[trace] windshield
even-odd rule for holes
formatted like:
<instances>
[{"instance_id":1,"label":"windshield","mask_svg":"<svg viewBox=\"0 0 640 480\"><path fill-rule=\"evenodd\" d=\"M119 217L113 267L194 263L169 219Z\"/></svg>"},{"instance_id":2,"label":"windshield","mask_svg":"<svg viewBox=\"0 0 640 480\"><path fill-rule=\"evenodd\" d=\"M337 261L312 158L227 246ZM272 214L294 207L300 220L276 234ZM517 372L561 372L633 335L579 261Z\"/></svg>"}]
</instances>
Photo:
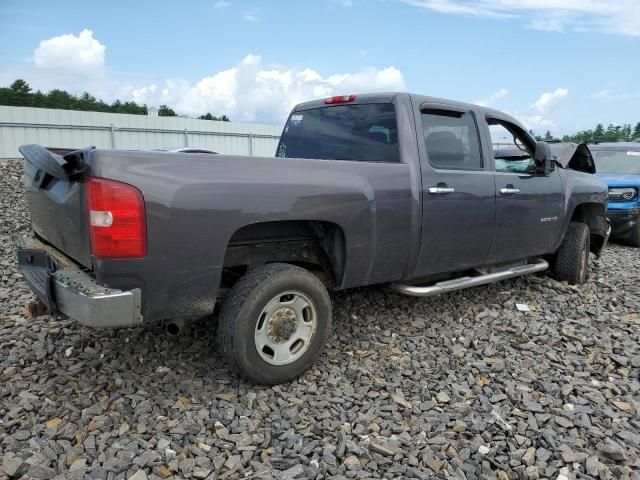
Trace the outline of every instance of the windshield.
<instances>
[{"instance_id":1,"label":"windshield","mask_svg":"<svg viewBox=\"0 0 640 480\"><path fill-rule=\"evenodd\" d=\"M592 150L592 155L596 164L596 169L598 173L640 174L640 148L635 149L617 150Z\"/></svg>"},{"instance_id":2,"label":"windshield","mask_svg":"<svg viewBox=\"0 0 640 480\"><path fill-rule=\"evenodd\" d=\"M277 157L385 162L399 162L396 116L393 104L385 104L370 104L342 105L316 108L292 113L288 120L278 146Z\"/></svg>"}]
</instances>

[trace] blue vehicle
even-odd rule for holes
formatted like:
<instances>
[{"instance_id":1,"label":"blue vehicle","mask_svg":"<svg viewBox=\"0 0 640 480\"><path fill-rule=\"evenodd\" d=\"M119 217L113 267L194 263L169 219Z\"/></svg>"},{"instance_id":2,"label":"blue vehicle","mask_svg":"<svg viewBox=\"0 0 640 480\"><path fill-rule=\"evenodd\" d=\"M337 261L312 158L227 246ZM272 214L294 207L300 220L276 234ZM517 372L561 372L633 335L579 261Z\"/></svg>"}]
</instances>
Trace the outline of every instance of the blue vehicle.
<instances>
[{"instance_id":1,"label":"blue vehicle","mask_svg":"<svg viewBox=\"0 0 640 480\"><path fill-rule=\"evenodd\" d=\"M595 161L597 173L608 184L609 190L609 197L607 214L612 223L611 237L620 239L635 247L640 247L640 199L638 193L640 189L640 142L590 143L589 148Z\"/></svg>"}]
</instances>

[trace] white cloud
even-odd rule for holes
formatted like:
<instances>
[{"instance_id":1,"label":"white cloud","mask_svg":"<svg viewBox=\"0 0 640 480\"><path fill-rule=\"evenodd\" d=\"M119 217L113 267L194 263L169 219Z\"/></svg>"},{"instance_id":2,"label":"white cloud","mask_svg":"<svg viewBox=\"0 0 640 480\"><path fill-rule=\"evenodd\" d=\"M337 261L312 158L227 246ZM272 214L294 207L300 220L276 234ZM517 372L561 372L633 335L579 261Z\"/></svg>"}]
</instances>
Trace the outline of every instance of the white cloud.
<instances>
[{"instance_id":1,"label":"white cloud","mask_svg":"<svg viewBox=\"0 0 640 480\"><path fill-rule=\"evenodd\" d=\"M509 92L506 88L503 88L486 98L481 100L476 101L475 104L482 106L487 107L493 106L497 101L507 96Z\"/></svg>"},{"instance_id":2,"label":"white cloud","mask_svg":"<svg viewBox=\"0 0 640 480\"><path fill-rule=\"evenodd\" d=\"M236 121L253 121L269 123L281 123L293 105L305 101L326 96L355 93L406 90L403 74L394 65L384 68L368 67L358 71L321 73L310 68L294 68L265 65L260 55L249 54L237 64L194 81L178 78L163 79L112 73L105 63L105 46L95 39L91 30L83 30L79 35L67 34L44 40L35 50L31 67L0 71L0 81L9 82L17 78L25 78L34 89L49 90L53 88L62 88L76 94L86 91L108 102L118 99L125 101L131 100L151 106L168 105L180 114L195 116L210 112L216 115L225 114Z\"/></svg>"},{"instance_id":3,"label":"white cloud","mask_svg":"<svg viewBox=\"0 0 640 480\"><path fill-rule=\"evenodd\" d=\"M279 67L265 68L261 57L257 55L249 55L233 67L216 73L201 79L194 84L178 79L167 80L162 88L151 90L152 86L133 89L130 96L140 103L155 104L167 103L178 112L189 115L198 115L209 111L215 115L224 114L235 120L270 122L282 122L291 108L298 103L320 97L351 93L402 90L406 88L402 74L398 69L392 66L381 69L370 67L354 73L337 73L325 76L310 68L302 69Z\"/></svg>"},{"instance_id":4,"label":"white cloud","mask_svg":"<svg viewBox=\"0 0 640 480\"><path fill-rule=\"evenodd\" d=\"M71 34L65 34L42 41L34 51L33 62L37 68L50 69L62 69L68 71L74 71L87 72L93 70L102 70L105 63L105 53L106 47L94 38L92 30L83 29L78 36Z\"/></svg>"},{"instance_id":5,"label":"white cloud","mask_svg":"<svg viewBox=\"0 0 640 480\"><path fill-rule=\"evenodd\" d=\"M410 5L441 13L520 21L533 29L560 31L570 30L581 31L596 31L614 34L640 36L640 2L636 0L618 0L614 1L594 0L398 0Z\"/></svg>"},{"instance_id":6,"label":"white cloud","mask_svg":"<svg viewBox=\"0 0 640 480\"><path fill-rule=\"evenodd\" d=\"M568 89L564 88L559 88L552 92L546 92L541 95L535 103L531 105L531 109L539 114L544 114L548 112L551 107L563 98L568 95Z\"/></svg>"},{"instance_id":7,"label":"white cloud","mask_svg":"<svg viewBox=\"0 0 640 480\"><path fill-rule=\"evenodd\" d=\"M446 14L454 14L486 17L493 18L513 18L512 14L501 12L498 10L490 7L490 5L483 5L488 2L477 1L479 2L459 0L400 0L404 3L418 7Z\"/></svg>"},{"instance_id":8,"label":"white cloud","mask_svg":"<svg viewBox=\"0 0 640 480\"><path fill-rule=\"evenodd\" d=\"M214 8L218 9L225 8L231 6L231 2L223 0L219 0L214 3Z\"/></svg>"},{"instance_id":9,"label":"white cloud","mask_svg":"<svg viewBox=\"0 0 640 480\"><path fill-rule=\"evenodd\" d=\"M554 91L542 93L538 99L531 105L528 113L517 115L516 116L528 129L537 130L537 131L557 128L557 124L549 117L550 109L569 94L569 90L565 88L559 88Z\"/></svg>"},{"instance_id":10,"label":"white cloud","mask_svg":"<svg viewBox=\"0 0 640 480\"><path fill-rule=\"evenodd\" d=\"M256 23L260 21L260 16L261 10L257 8L251 8L245 10L242 17L245 21L249 22Z\"/></svg>"},{"instance_id":11,"label":"white cloud","mask_svg":"<svg viewBox=\"0 0 640 480\"><path fill-rule=\"evenodd\" d=\"M557 124L552 120L541 115L537 114L524 114L517 117L527 129L537 131L556 128Z\"/></svg>"},{"instance_id":12,"label":"white cloud","mask_svg":"<svg viewBox=\"0 0 640 480\"><path fill-rule=\"evenodd\" d=\"M617 100L629 100L633 99L640 98L640 91L632 92L614 92L609 89L604 89L590 95L590 98L599 99L603 99L616 101Z\"/></svg>"},{"instance_id":13,"label":"white cloud","mask_svg":"<svg viewBox=\"0 0 640 480\"><path fill-rule=\"evenodd\" d=\"M148 86L137 89L133 89L131 96L133 100L138 103L145 103L141 100L150 95L154 95L157 90L157 85L153 84Z\"/></svg>"},{"instance_id":14,"label":"white cloud","mask_svg":"<svg viewBox=\"0 0 640 480\"><path fill-rule=\"evenodd\" d=\"M557 124L549 115L553 106L568 95L568 89L563 88L559 88L554 91L542 93L534 103L526 110L514 113L515 112L504 111L519 120L528 130L541 131L557 128ZM508 96L509 92L506 88L502 88L485 99L474 102L478 105L491 107L500 100Z\"/></svg>"}]
</instances>

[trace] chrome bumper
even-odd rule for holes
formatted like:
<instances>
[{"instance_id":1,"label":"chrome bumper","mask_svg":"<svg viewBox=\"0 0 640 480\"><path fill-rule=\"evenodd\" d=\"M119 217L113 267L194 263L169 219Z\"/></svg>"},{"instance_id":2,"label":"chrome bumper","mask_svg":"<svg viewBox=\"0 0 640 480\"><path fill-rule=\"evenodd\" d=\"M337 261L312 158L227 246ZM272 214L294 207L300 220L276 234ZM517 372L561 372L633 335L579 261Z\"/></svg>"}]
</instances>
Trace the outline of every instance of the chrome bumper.
<instances>
[{"instance_id":1,"label":"chrome bumper","mask_svg":"<svg viewBox=\"0 0 640 480\"><path fill-rule=\"evenodd\" d=\"M30 239L18 248L19 264L26 282L52 312L59 312L76 320L83 325L96 328L119 328L135 326L143 322L141 311L141 291L137 289L126 291L108 288L98 284L92 277L55 249L35 239Z\"/></svg>"}]
</instances>

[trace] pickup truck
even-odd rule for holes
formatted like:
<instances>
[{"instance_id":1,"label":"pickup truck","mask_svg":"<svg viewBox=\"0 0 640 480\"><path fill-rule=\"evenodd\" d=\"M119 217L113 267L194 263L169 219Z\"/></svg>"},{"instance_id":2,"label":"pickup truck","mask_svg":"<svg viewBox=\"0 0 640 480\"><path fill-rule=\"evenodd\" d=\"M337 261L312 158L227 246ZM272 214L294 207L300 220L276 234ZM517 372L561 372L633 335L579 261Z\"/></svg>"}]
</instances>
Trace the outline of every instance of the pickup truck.
<instances>
[{"instance_id":1,"label":"pickup truck","mask_svg":"<svg viewBox=\"0 0 640 480\"><path fill-rule=\"evenodd\" d=\"M538 142L511 116L480 106L406 93L343 95L296 105L285 124L275 158L164 152L116 151L88 148L59 155L35 144L20 147L25 160L24 183L35 234L18 249L19 264L27 282L49 311L62 313L89 327L130 327L146 322L164 322L175 331L186 319L217 317L219 346L233 369L250 381L266 384L286 382L300 375L314 363L330 333L332 308L329 291L384 283L403 295L428 296L548 269L559 279L578 285L587 279L589 252L598 255L608 240L607 187L593 172L588 150L572 148L566 159L552 155L548 143ZM508 138L513 144L494 153L492 137Z\"/></svg>"}]
</instances>

